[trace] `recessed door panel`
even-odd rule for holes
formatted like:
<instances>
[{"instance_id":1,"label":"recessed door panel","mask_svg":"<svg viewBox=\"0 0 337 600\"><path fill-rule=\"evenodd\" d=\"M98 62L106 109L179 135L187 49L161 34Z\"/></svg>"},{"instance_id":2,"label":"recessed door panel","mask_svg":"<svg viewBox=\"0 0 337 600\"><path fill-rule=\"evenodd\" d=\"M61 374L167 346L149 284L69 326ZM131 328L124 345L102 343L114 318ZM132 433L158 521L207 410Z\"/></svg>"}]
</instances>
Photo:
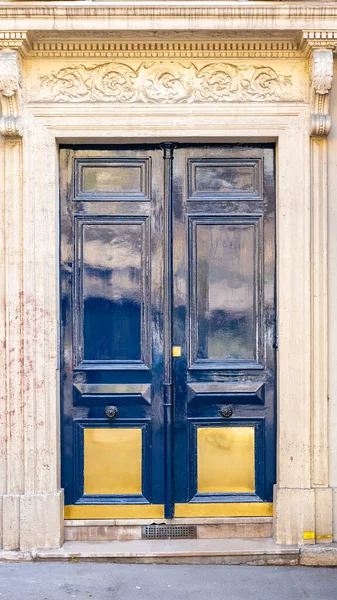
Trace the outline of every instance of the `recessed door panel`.
<instances>
[{"instance_id":1,"label":"recessed door panel","mask_svg":"<svg viewBox=\"0 0 337 600\"><path fill-rule=\"evenodd\" d=\"M195 217L189 216L190 230L189 242L191 257L189 273L190 279L191 349L191 366L195 368L211 367L216 368L238 368L259 366L259 357L263 358L262 337L260 330L263 306L261 301L263 297L261 286L262 217Z\"/></svg>"},{"instance_id":2,"label":"recessed door panel","mask_svg":"<svg viewBox=\"0 0 337 600\"><path fill-rule=\"evenodd\" d=\"M90 160L75 158L75 199L81 201L103 200L126 201L150 201L151 189L151 156L142 158L122 157L118 158L101 158L97 157Z\"/></svg>"},{"instance_id":3,"label":"recessed door panel","mask_svg":"<svg viewBox=\"0 0 337 600\"><path fill-rule=\"evenodd\" d=\"M204 427L200 426L197 431L197 493L221 494L232 493L246 493L255 492L255 435L254 427Z\"/></svg>"},{"instance_id":4,"label":"recessed door panel","mask_svg":"<svg viewBox=\"0 0 337 600\"><path fill-rule=\"evenodd\" d=\"M84 429L84 495L136 495L142 493L142 428L92 428ZM113 469L110 468L113 459Z\"/></svg>"},{"instance_id":5,"label":"recessed door panel","mask_svg":"<svg viewBox=\"0 0 337 600\"><path fill-rule=\"evenodd\" d=\"M210 200L214 202L228 199L245 200L249 199L254 200L262 198L263 190L263 163L261 158L249 159L227 158L216 158L208 159L200 157L200 159L188 158L188 170L187 174L188 180L188 200Z\"/></svg>"},{"instance_id":6,"label":"recessed door panel","mask_svg":"<svg viewBox=\"0 0 337 600\"><path fill-rule=\"evenodd\" d=\"M149 268L149 227L148 218L95 217L90 219L80 216L75 216L75 233L76 239L75 262L78 266L74 278L74 321L77 334L74 339L74 354L77 358L75 367L103 367L114 366L119 368L137 364L149 367L150 361L149 334Z\"/></svg>"}]
</instances>

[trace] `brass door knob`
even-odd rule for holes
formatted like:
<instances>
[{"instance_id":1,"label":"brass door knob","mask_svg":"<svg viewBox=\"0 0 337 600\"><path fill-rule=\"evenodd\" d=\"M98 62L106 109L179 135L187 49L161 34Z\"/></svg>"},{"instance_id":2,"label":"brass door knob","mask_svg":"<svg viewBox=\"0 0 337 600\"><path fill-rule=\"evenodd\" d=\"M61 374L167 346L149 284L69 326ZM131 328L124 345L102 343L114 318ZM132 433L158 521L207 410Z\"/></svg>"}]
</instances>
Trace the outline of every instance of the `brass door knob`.
<instances>
[{"instance_id":1,"label":"brass door knob","mask_svg":"<svg viewBox=\"0 0 337 600\"><path fill-rule=\"evenodd\" d=\"M118 410L116 406L107 406L105 409L105 414L107 418L113 418L117 416L118 412Z\"/></svg>"},{"instance_id":2,"label":"brass door knob","mask_svg":"<svg viewBox=\"0 0 337 600\"><path fill-rule=\"evenodd\" d=\"M227 418L231 417L233 413L233 409L232 406L228 405L224 405L220 407L220 412L223 417Z\"/></svg>"}]
</instances>

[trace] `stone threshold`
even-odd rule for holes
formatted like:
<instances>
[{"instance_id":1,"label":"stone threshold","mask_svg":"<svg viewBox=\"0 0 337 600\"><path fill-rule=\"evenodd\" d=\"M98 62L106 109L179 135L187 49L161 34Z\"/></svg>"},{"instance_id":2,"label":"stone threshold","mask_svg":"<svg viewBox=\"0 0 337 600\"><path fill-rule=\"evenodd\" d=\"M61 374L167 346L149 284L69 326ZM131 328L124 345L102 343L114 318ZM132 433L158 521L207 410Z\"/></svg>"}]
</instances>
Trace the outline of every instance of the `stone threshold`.
<instances>
[{"instance_id":1,"label":"stone threshold","mask_svg":"<svg viewBox=\"0 0 337 600\"><path fill-rule=\"evenodd\" d=\"M160 519L125 520L121 519L111 520L65 520L65 542L84 541L94 543L104 541L121 541L142 540L142 527L148 525L169 525L175 527L180 526L184 527L192 525L195 529L195 538L200 539L223 539L270 538L272 534L273 519L268 517L244 517L239 518L198 518L183 519L175 518L170 520Z\"/></svg>"},{"instance_id":2,"label":"stone threshold","mask_svg":"<svg viewBox=\"0 0 337 600\"><path fill-rule=\"evenodd\" d=\"M0 562L21 561L63 561L76 562L80 561L130 563L169 564L201 564L224 565L289 566L303 565L316 567L321 566L337 566L337 544L314 545L304 546L288 546L275 544L272 539L199 539L195 540L145 540L97 542L65 542L61 548L37 550L29 552L0 551Z\"/></svg>"}]
</instances>

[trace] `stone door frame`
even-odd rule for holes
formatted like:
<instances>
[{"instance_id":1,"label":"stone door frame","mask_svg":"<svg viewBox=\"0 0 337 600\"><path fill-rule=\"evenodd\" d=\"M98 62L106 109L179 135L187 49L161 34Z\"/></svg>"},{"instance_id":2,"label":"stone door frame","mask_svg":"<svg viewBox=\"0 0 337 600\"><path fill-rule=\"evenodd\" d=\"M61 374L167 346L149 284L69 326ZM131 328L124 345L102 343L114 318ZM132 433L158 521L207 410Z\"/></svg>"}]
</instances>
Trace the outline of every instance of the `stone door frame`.
<instances>
[{"instance_id":1,"label":"stone door frame","mask_svg":"<svg viewBox=\"0 0 337 600\"><path fill-rule=\"evenodd\" d=\"M37 103L27 102L20 106L20 91L16 51L7 51L3 62L9 61L16 80L6 95L2 89L1 149L4 223L3 246L5 293L1 306L5 326L6 346L2 354L6 385L7 417L2 423L2 471L5 484L2 493L3 548L23 550L59 546L63 539L63 495L60 484L58 296L59 251L58 230L58 144L63 143L113 143L164 140L234 143L239 142L276 142L276 197L278 310L278 386L277 482L274 495L274 532L277 543L293 544L331 541L333 489L329 487L328 456L327 339L327 134L329 129L328 98L331 87L330 66L333 51L320 48L313 53L312 101L290 102L247 102L191 104L137 104L131 105L88 102ZM326 77L315 79L315 62L325 68Z\"/></svg>"}]
</instances>

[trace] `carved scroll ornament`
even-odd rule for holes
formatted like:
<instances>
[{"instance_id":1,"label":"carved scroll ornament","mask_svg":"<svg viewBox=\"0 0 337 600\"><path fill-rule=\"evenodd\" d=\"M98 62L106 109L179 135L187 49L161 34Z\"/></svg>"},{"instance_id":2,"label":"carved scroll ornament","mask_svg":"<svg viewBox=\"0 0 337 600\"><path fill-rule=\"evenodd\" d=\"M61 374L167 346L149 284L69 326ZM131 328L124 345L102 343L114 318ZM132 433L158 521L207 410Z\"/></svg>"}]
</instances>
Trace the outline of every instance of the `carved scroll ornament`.
<instances>
[{"instance_id":1,"label":"carved scroll ornament","mask_svg":"<svg viewBox=\"0 0 337 600\"><path fill-rule=\"evenodd\" d=\"M278 74L272 67L240 66L224 63L212 63L200 68L191 63L187 65L172 61L154 63L143 63L136 69L126 64L112 62L90 67L79 65L66 67L55 73L41 78L41 86L37 101L74 102L110 102L123 103L127 102L160 103L225 102L274 100L289 99L288 89L291 83L291 78Z\"/></svg>"},{"instance_id":2,"label":"carved scroll ornament","mask_svg":"<svg viewBox=\"0 0 337 600\"><path fill-rule=\"evenodd\" d=\"M0 98L1 106L0 133L5 136L11 137L22 136L22 128L21 117L19 116L20 108L20 72L18 56L16 51L1 50L0 55Z\"/></svg>"},{"instance_id":3,"label":"carved scroll ornament","mask_svg":"<svg viewBox=\"0 0 337 600\"><path fill-rule=\"evenodd\" d=\"M311 92L312 96L311 105L311 134L317 136L323 136L328 135L331 127L331 118L329 114L330 96L332 86L333 72L333 54L332 49L315 49L312 56L311 71Z\"/></svg>"}]
</instances>

